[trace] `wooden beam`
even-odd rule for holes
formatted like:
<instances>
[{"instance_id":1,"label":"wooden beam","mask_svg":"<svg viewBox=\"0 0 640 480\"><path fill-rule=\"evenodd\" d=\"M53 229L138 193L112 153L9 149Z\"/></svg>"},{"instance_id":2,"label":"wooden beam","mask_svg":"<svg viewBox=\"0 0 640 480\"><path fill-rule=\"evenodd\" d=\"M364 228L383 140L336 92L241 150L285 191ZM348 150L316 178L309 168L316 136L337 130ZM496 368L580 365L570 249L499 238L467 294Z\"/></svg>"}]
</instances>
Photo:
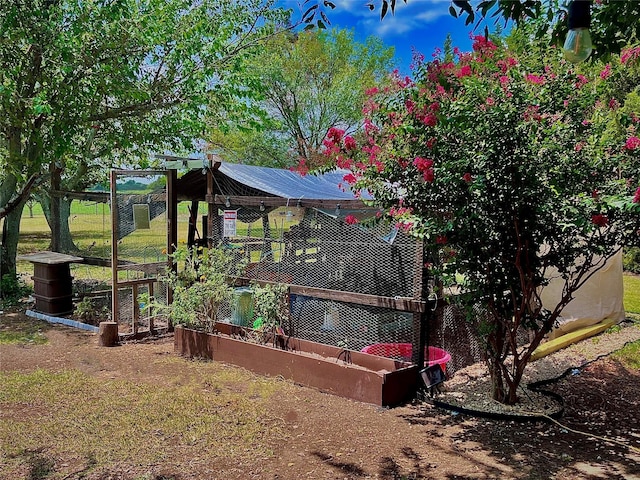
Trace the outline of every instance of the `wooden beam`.
<instances>
[{"instance_id":1,"label":"wooden beam","mask_svg":"<svg viewBox=\"0 0 640 480\"><path fill-rule=\"evenodd\" d=\"M230 206L258 206L263 205L267 207L289 206L294 207L319 208L335 209L339 206L344 209L366 209L375 208L365 204L364 201L356 199L334 199L330 200L322 199L290 199L279 197L228 196L216 194L214 197L214 204L225 206L228 200Z\"/></svg>"},{"instance_id":2,"label":"wooden beam","mask_svg":"<svg viewBox=\"0 0 640 480\"><path fill-rule=\"evenodd\" d=\"M404 297L389 297L327 289L295 285L289 285L289 293L294 294L330 300L391 309L410 312L424 312L427 305L426 301ZM237 279L246 285L252 281L261 284L273 284L278 282L264 281L242 277Z\"/></svg>"},{"instance_id":3,"label":"wooden beam","mask_svg":"<svg viewBox=\"0 0 640 480\"><path fill-rule=\"evenodd\" d=\"M99 203L108 203L110 199L110 192L87 192L83 191L79 192L67 191L56 190L51 192L51 196L62 197L66 197L70 199L80 200L85 201L93 201Z\"/></svg>"}]
</instances>

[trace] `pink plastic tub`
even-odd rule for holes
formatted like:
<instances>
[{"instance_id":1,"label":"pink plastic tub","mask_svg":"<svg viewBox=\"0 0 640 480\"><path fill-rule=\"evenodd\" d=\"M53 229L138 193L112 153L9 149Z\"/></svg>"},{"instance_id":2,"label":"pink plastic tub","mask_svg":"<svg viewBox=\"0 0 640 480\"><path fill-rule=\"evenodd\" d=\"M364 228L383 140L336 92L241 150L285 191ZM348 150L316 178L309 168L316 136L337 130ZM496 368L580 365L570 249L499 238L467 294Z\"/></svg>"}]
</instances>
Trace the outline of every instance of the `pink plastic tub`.
<instances>
[{"instance_id":1,"label":"pink plastic tub","mask_svg":"<svg viewBox=\"0 0 640 480\"><path fill-rule=\"evenodd\" d=\"M411 362L412 354L412 344L408 343L379 343L366 346L361 351L365 353L386 357L400 359L404 361ZM428 367L439 363L443 371L446 371L446 365L451 360L451 356L446 350L432 346L428 346L428 361L425 363ZM427 352L425 349L425 357L427 357Z\"/></svg>"}]
</instances>

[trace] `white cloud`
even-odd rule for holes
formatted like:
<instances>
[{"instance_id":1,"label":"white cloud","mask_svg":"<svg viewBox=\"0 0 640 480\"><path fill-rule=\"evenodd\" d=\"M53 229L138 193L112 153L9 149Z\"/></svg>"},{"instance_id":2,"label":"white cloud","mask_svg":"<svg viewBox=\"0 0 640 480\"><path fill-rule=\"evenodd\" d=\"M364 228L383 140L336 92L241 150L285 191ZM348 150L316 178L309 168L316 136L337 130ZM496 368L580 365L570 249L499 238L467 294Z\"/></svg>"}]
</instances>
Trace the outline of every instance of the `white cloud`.
<instances>
[{"instance_id":1,"label":"white cloud","mask_svg":"<svg viewBox=\"0 0 640 480\"><path fill-rule=\"evenodd\" d=\"M383 38L390 35L405 35L416 30L423 30L429 24L437 21L441 18L449 15L448 8L449 1L433 0L409 0L407 4L399 0L396 5L396 11L395 15L387 14L381 22L378 15L374 15L373 18L365 20L363 23L372 33Z\"/></svg>"}]
</instances>

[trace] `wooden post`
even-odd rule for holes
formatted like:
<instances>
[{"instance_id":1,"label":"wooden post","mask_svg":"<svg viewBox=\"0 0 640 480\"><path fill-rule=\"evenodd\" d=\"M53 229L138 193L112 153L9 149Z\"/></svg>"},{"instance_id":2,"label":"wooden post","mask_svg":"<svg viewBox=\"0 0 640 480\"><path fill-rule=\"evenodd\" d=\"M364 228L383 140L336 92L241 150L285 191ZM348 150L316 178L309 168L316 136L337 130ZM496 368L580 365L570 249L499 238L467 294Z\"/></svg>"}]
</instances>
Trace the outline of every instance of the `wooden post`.
<instances>
[{"instance_id":1,"label":"wooden post","mask_svg":"<svg viewBox=\"0 0 640 480\"><path fill-rule=\"evenodd\" d=\"M118 341L118 326L117 322L110 321L106 322L100 322L99 326L98 341L99 346L111 347L116 345Z\"/></svg>"},{"instance_id":2,"label":"wooden post","mask_svg":"<svg viewBox=\"0 0 640 480\"><path fill-rule=\"evenodd\" d=\"M132 326L131 333L135 335L138 333L139 320L140 312L138 298L138 284L134 284L132 287L132 299L133 309L132 314L133 312Z\"/></svg>"}]
</instances>

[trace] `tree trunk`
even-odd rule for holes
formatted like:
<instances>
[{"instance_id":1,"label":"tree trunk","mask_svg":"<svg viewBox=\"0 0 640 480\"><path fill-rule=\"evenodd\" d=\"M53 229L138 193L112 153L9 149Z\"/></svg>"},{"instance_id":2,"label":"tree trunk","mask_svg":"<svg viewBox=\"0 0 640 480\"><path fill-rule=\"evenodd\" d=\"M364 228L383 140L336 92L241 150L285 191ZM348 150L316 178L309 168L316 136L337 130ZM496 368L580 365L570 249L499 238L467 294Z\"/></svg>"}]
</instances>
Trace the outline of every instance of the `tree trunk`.
<instances>
[{"instance_id":1,"label":"tree trunk","mask_svg":"<svg viewBox=\"0 0 640 480\"><path fill-rule=\"evenodd\" d=\"M0 251L0 279L6 275L12 278L16 278L16 266L17 248L19 239L20 223L24 207L24 202L17 205L4 219L2 238L2 243Z\"/></svg>"},{"instance_id":2,"label":"tree trunk","mask_svg":"<svg viewBox=\"0 0 640 480\"><path fill-rule=\"evenodd\" d=\"M50 170L51 175L49 197L50 201L49 206L49 213L50 217L48 221L51 232L51 240L50 249L55 252L61 252L60 245L60 218L60 204L61 198L53 193L60 191L61 177L60 169L53 166Z\"/></svg>"},{"instance_id":3,"label":"tree trunk","mask_svg":"<svg viewBox=\"0 0 640 480\"><path fill-rule=\"evenodd\" d=\"M51 239L50 250L63 253L77 252L78 248L73 241L69 225L70 212L72 200L49 194L47 197L39 195L38 199L41 204L46 219L51 231Z\"/></svg>"},{"instance_id":4,"label":"tree trunk","mask_svg":"<svg viewBox=\"0 0 640 480\"><path fill-rule=\"evenodd\" d=\"M99 346L111 347L116 345L118 341L118 324L115 322L110 321L106 322L100 322L99 327L98 342Z\"/></svg>"}]
</instances>

